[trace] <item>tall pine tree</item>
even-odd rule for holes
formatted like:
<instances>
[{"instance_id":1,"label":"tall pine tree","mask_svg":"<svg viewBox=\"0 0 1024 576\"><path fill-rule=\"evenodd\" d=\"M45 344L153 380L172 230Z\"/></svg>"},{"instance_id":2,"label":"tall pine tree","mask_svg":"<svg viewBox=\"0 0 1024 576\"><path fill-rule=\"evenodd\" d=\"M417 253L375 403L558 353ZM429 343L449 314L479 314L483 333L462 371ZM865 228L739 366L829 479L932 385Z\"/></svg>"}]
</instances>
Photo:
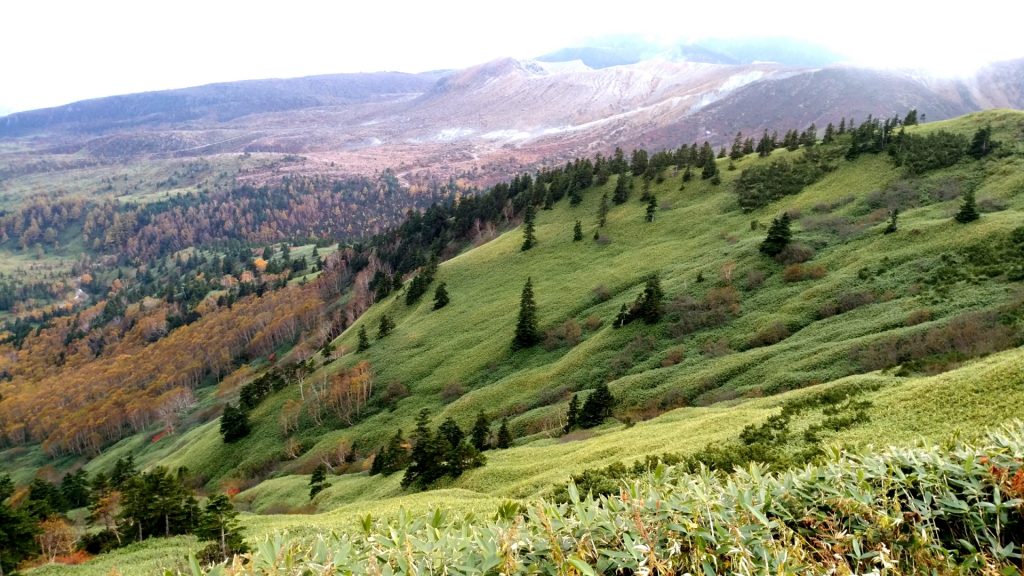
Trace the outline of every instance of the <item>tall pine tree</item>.
<instances>
[{"instance_id":1,"label":"tall pine tree","mask_svg":"<svg viewBox=\"0 0 1024 576\"><path fill-rule=\"evenodd\" d=\"M578 426L579 412L579 402L577 393L573 395L568 406L567 417L566 422L563 428L563 433L568 433Z\"/></svg>"},{"instance_id":2,"label":"tall pine tree","mask_svg":"<svg viewBox=\"0 0 1024 576\"><path fill-rule=\"evenodd\" d=\"M489 448L490 428L489 421L483 411L479 412L474 424L471 434L473 446L479 451L483 451Z\"/></svg>"},{"instance_id":3,"label":"tall pine tree","mask_svg":"<svg viewBox=\"0 0 1024 576\"><path fill-rule=\"evenodd\" d=\"M503 418L496 439L496 447L500 449L505 449L511 447L513 440L512 436L508 428L508 422L507 418Z\"/></svg>"},{"instance_id":4,"label":"tall pine tree","mask_svg":"<svg viewBox=\"0 0 1024 576\"><path fill-rule=\"evenodd\" d=\"M709 155L705 161L702 171L701 177L705 180L712 179L720 174L717 165L717 164L713 155Z\"/></svg>"},{"instance_id":5,"label":"tall pine tree","mask_svg":"<svg viewBox=\"0 0 1024 576\"><path fill-rule=\"evenodd\" d=\"M531 203L526 208L524 217L523 232L523 243L520 250L524 251L528 250L536 245L535 228L535 210Z\"/></svg>"},{"instance_id":6,"label":"tall pine tree","mask_svg":"<svg viewBox=\"0 0 1024 576\"><path fill-rule=\"evenodd\" d=\"M385 337L391 333L395 326L393 320L386 314L381 316L379 323L378 334L378 339Z\"/></svg>"},{"instance_id":7,"label":"tall pine tree","mask_svg":"<svg viewBox=\"0 0 1024 576\"><path fill-rule=\"evenodd\" d=\"M960 223L968 223L977 220L980 216L977 210L974 191L969 189L964 194L961 206L958 212L955 216L955 220Z\"/></svg>"},{"instance_id":8,"label":"tall pine tree","mask_svg":"<svg viewBox=\"0 0 1024 576\"><path fill-rule=\"evenodd\" d=\"M609 211L608 200L608 195L606 191L602 196L600 202L598 210L598 227L603 227L606 225L607 217Z\"/></svg>"},{"instance_id":9,"label":"tall pine tree","mask_svg":"<svg viewBox=\"0 0 1024 576\"><path fill-rule=\"evenodd\" d=\"M629 183L625 174L620 174L617 178L616 186L614 190L612 199L615 204L619 205L623 204L628 200L629 194Z\"/></svg>"},{"instance_id":10,"label":"tall pine tree","mask_svg":"<svg viewBox=\"0 0 1024 576\"><path fill-rule=\"evenodd\" d=\"M533 291L532 278L528 278L521 295L519 315L512 345L513 350L517 350L532 347L541 341L541 335L537 325L537 311Z\"/></svg>"},{"instance_id":11,"label":"tall pine tree","mask_svg":"<svg viewBox=\"0 0 1024 576\"><path fill-rule=\"evenodd\" d=\"M653 222L655 218L655 214L657 210L657 199L655 195L651 194L648 199L646 210L645 218L646 222Z\"/></svg>"}]
</instances>

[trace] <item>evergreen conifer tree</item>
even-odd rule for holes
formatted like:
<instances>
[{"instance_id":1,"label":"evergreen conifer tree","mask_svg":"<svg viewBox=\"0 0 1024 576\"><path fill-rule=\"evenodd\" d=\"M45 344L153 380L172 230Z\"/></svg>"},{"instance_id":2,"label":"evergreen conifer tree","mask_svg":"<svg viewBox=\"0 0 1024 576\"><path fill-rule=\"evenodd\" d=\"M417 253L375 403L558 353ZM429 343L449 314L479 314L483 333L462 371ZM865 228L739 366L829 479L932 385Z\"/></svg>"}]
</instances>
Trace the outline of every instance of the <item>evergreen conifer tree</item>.
<instances>
[{"instance_id":1,"label":"evergreen conifer tree","mask_svg":"<svg viewBox=\"0 0 1024 576\"><path fill-rule=\"evenodd\" d=\"M817 142L817 128L814 122L800 135L800 144L807 148L813 147Z\"/></svg>"},{"instance_id":2,"label":"evergreen conifer tree","mask_svg":"<svg viewBox=\"0 0 1024 576\"><path fill-rule=\"evenodd\" d=\"M703 165L701 177L706 180L711 179L718 175L719 173L715 159L713 155L707 157L707 159Z\"/></svg>"},{"instance_id":3,"label":"evergreen conifer tree","mask_svg":"<svg viewBox=\"0 0 1024 576\"><path fill-rule=\"evenodd\" d=\"M744 155L743 150L744 141L743 140L742 132L737 132L736 136L731 147L729 156L731 160L737 160L741 159Z\"/></svg>"},{"instance_id":4,"label":"evergreen conifer tree","mask_svg":"<svg viewBox=\"0 0 1024 576\"><path fill-rule=\"evenodd\" d=\"M358 339L357 352L361 352L367 350L370 346L369 340L366 332L365 325L360 327L358 334Z\"/></svg>"},{"instance_id":5,"label":"evergreen conifer tree","mask_svg":"<svg viewBox=\"0 0 1024 576\"><path fill-rule=\"evenodd\" d=\"M250 431L250 426L247 415L244 409L239 404L238 406L227 403L224 408L220 425L220 432L223 438L224 442L229 443L235 442L247 436Z\"/></svg>"},{"instance_id":6,"label":"evergreen conifer tree","mask_svg":"<svg viewBox=\"0 0 1024 576\"><path fill-rule=\"evenodd\" d=\"M242 529L237 519L237 512L227 496L223 494L219 494L210 498L205 506L195 535L201 540L211 540L215 543L211 547L217 554L201 554L207 560L221 561L229 558L235 554L247 552L248 548L242 537Z\"/></svg>"},{"instance_id":7,"label":"evergreen conifer tree","mask_svg":"<svg viewBox=\"0 0 1024 576\"><path fill-rule=\"evenodd\" d=\"M386 314L381 316L379 323L378 334L378 339L386 337L394 329L395 325L393 321L388 314Z\"/></svg>"},{"instance_id":8,"label":"evergreen conifer tree","mask_svg":"<svg viewBox=\"0 0 1024 576\"><path fill-rule=\"evenodd\" d=\"M435 290L433 308L434 310L438 310L448 305L450 301L449 295L446 288L446 283L442 282L438 284Z\"/></svg>"},{"instance_id":9,"label":"evergreen conifer tree","mask_svg":"<svg viewBox=\"0 0 1024 576\"><path fill-rule=\"evenodd\" d=\"M500 449L505 449L511 447L513 439L508 428L508 422L507 418L503 418L497 436L496 443L496 447Z\"/></svg>"},{"instance_id":10,"label":"evergreen conifer tree","mask_svg":"<svg viewBox=\"0 0 1024 576\"><path fill-rule=\"evenodd\" d=\"M311 500L321 491L330 486L326 481L327 473L327 469L325 464L321 462L313 471L310 478L309 487L309 499Z\"/></svg>"},{"instance_id":11,"label":"evergreen conifer tree","mask_svg":"<svg viewBox=\"0 0 1024 576\"><path fill-rule=\"evenodd\" d=\"M615 204L620 205L626 202L629 196L629 183L625 174L620 174L617 178L616 186L614 190L612 199Z\"/></svg>"},{"instance_id":12,"label":"evergreen conifer tree","mask_svg":"<svg viewBox=\"0 0 1024 576\"><path fill-rule=\"evenodd\" d=\"M570 206L574 207L578 205L582 202L582 194L580 188L575 181L571 182L568 194L570 202Z\"/></svg>"},{"instance_id":13,"label":"evergreen conifer tree","mask_svg":"<svg viewBox=\"0 0 1024 576\"><path fill-rule=\"evenodd\" d=\"M968 223L977 220L980 216L977 210L974 191L969 189L964 194L961 206L955 217L955 220L960 223Z\"/></svg>"},{"instance_id":14,"label":"evergreen conifer tree","mask_svg":"<svg viewBox=\"0 0 1024 576\"><path fill-rule=\"evenodd\" d=\"M583 237L582 229L582 225L580 220L576 220L574 226L573 237L573 241L582 241Z\"/></svg>"},{"instance_id":15,"label":"evergreen conifer tree","mask_svg":"<svg viewBox=\"0 0 1024 576\"><path fill-rule=\"evenodd\" d=\"M646 281L644 290L638 298L631 313L635 317L641 319L646 323L651 324L657 323L660 320L663 313L663 304L664 294L660 284L660 278L656 275L651 275Z\"/></svg>"},{"instance_id":16,"label":"evergreen conifer tree","mask_svg":"<svg viewBox=\"0 0 1024 576\"><path fill-rule=\"evenodd\" d=\"M473 446L479 451L483 451L489 448L490 428L489 421L482 410L478 414L471 433L472 441Z\"/></svg>"},{"instance_id":17,"label":"evergreen conifer tree","mask_svg":"<svg viewBox=\"0 0 1024 576\"><path fill-rule=\"evenodd\" d=\"M9 476L5 474L0 477L0 574L11 574L25 560L35 555L39 550L35 537L39 531L38 522L23 510L7 503L14 491L14 485Z\"/></svg>"},{"instance_id":18,"label":"evergreen conifer tree","mask_svg":"<svg viewBox=\"0 0 1024 576\"><path fill-rule=\"evenodd\" d=\"M512 345L513 350L517 350L531 347L540 342L541 335L537 325L537 311L533 291L532 278L528 278L521 295L520 308L515 334Z\"/></svg>"},{"instance_id":19,"label":"evergreen conifer tree","mask_svg":"<svg viewBox=\"0 0 1024 576\"><path fill-rule=\"evenodd\" d=\"M657 210L657 199L655 195L651 194L648 199L646 210L645 218L646 222L654 222L655 214Z\"/></svg>"},{"instance_id":20,"label":"evergreen conifer tree","mask_svg":"<svg viewBox=\"0 0 1024 576\"><path fill-rule=\"evenodd\" d=\"M973 136L972 140L967 153L974 158L979 160L987 155L996 147L996 143L991 138L992 129L990 125L987 125L978 129Z\"/></svg>"},{"instance_id":21,"label":"evergreen conifer tree","mask_svg":"<svg viewBox=\"0 0 1024 576\"><path fill-rule=\"evenodd\" d=\"M830 144L834 141L835 137L835 129L834 125L830 122L826 127L822 141L822 144Z\"/></svg>"},{"instance_id":22,"label":"evergreen conifer tree","mask_svg":"<svg viewBox=\"0 0 1024 576\"><path fill-rule=\"evenodd\" d=\"M563 429L563 433L568 433L578 426L579 422L579 402L577 394L573 394L568 407L566 423Z\"/></svg>"},{"instance_id":23,"label":"evergreen conifer tree","mask_svg":"<svg viewBox=\"0 0 1024 576\"><path fill-rule=\"evenodd\" d=\"M756 147L756 151L760 157L766 157L770 155L773 149L773 144L771 139L769 136L767 129L765 129L761 138Z\"/></svg>"},{"instance_id":24,"label":"evergreen conifer tree","mask_svg":"<svg viewBox=\"0 0 1024 576\"><path fill-rule=\"evenodd\" d=\"M532 205L527 205L524 216L523 233L523 243L521 249L523 251L529 250L536 245L535 228L535 211Z\"/></svg>"},{"instance_id":25,"label":"evergreen conifer tree","mask_svg":"<svg viewBox=\"0 0 1024 576\"><path fill-rule=\"evenodd\" d=\"M608 195L606 191L602 196L600 202L598 210L598 227L603 227L606 225L607 217L609 211L608 200Z\"/></svg>"},{"instance_id":26,"label":"evergreen conifer tree","mask_svg":"<svg viewBox=\"0 0 1024 576\"><path fill-rule=\"evenodd\" d=\"M584 428L588 428L600 425L604 420L612 415L612 411L615 401L606 383L601 382L587 398L580 412L579 419L579 425Z\"/></svg>"},{"instance_id":27,"label":"evergreen conifer tree","mask_svg":"<svg viewBox=\"0 0 1024 576\"><path fill-rule=\"evenodd\" d=\"M438 428L438 432L442 437L446 439L451 446L456 447L460 444L465 437L465 433L458 425L451 416L448 416Z\"/></svg>"},{"instance_id":28,"label":"evergreen conifer tree","mask_svg":"<svg viewBox=\"0 0 1024 576\"><path fill-rule=\"evenodd\" d=\"M395 434L389 441L378 453L375 457L371 467L370 474L382 474L386 476L407 466L409 459L409 454L405 446L405 440L402 434L402 430L398 429Z\"/></svg>"},{"instance_id":29,"label":"evergreen conifer tree","mask_svg":"<svg viewBox=\"0 0 1024 576\"><path fill-rule=\"evenodd\" d=\"M404 488L413 487L424 487L432 483L444 473L439 471L443 458L443 452L436 436L429 428L429 413L428 409L422 409L417 418L416 428L413 434L413 448L410 457L410 464L403 477L401 484Z\"/></svg>"},{"instance_id":30,"label":"evergreen conifer tree","mask_svg":"<svg viewBox=\"0 0 1024 576\"><path fill-rule=\"evenodd\" d=\"M795 151L799 148L800 144L799 136L796 130L788 130L785 135L783 142L786 149L790 151Z\"/></svg>"},{"instance_id":31,"label":"evergreen conifer tree","mask_svg":"<svg viewBox=\"0 0 1024 576\"><path fill-rule=\"evenodd\" d=\"M788 213L784 213L778 218L773 219L772 224L769 229L766 238L760 246L760 251L764 254L770 256L775 256L782 252L789 243L791 239L792 233L790 227L790 218Z\"/></svg>"}]
</instances>

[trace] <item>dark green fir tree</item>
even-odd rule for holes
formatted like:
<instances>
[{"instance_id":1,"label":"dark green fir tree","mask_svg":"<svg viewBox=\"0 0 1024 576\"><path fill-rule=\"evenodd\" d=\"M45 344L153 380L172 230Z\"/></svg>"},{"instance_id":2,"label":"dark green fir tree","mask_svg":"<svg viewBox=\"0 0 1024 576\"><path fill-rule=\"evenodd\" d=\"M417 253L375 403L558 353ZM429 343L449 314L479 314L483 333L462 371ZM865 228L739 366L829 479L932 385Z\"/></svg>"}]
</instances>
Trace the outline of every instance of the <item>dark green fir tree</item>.
<instances>
[{"instance_id":1,"label":"dark green fir tree","mask_svg":"<svg viewBox=\"0 0 1024 576\"><path fill-rule=\"evenodd\" d=\"M450 297L446 288L446 283L442 282L438 284L435 290L433 308L434 310L438 310L448 305L450 301Z\"/></svg>"},{"instance_id":2,"label":"dark green fir tree","mask_svg":"<svg viewBox=\"0 0 1024 576\"><path fill-rule=\"evenodd\" d=\"M611 416L615 401L606 383L601 382L587 398L580 411L579 420L579 425L584 428L588 428L600 425L607 418Z\"/></svg>"},{"instance_id":3,"label":"dark green fir tree","mask_svg":"<svg viewBox=\"0 0 1024 576\"><path fill-rule=\"evenodd\" d=\"M527 205L524 216L523 231L523 243L520 250L524 251L528 250L536 245L535 228L535 208L531 205Z\"/></svg>"},{"instance_id":4,"label":"dark green fir tree","mask_svg":"<svg viewBox=\"0 0 1024 576\"><path fill-rule=\"evenodd\" d=\"M766 237L760 246L760 251L764 254L770 256L775 256L779 254L784 250L791 240L792 234L790 227L790 217L788 213L783 213L780 217L773 220Z\"/></svg>"},{"instance_id":5,"label":"dark green fir tree","mask_svg":"<svg viewBox=\"0 0 1024 576\"><path fill-rule=\"evenodd\" d=\"M617 178L616 186L613 193L612 201L618 205L624 204L628 199L630 190L628 178L625 174L620 174Z\"/></svg>"},{"instance_id":6,"label":"dark green fir tree","mask_svg":"<svg viewBox=\"0 0 1024 576\"><path fill-rule=\"evenodd\" d=\"M394 328L395 324L388 314L386 314L381 316L379 323L378 332L378 339L383 338L390 334Z\"/></svg>"},{"instance_id":7,"label":"dark green fir tree","mask_svg":"<svg viewBox=\"0 0 1024 576\"><path fill-rule=\"evenodd\" d=\"M479 451L483 451L489 448L490 432L490 423L483 411L479 412L474 424L471 434L473 446Z\"/></svg>"},{"instance_id":8,"label":"dark green fir tree","mask_svg":"<svg viewBox=\"0 0 1024 576\"><path fill-rule=\"evenodd\" d=\"M327 469L325 464L321 462L313 471L310 478L309 487L309 498L311 500L320 492L331 485L326 481L327 475Z\"/></svg>"},{"instance_id":9,"label":"dark green fir tree","mask_svg":"<svg viewBox=\"0 0 1024 576\"><path fill-rule=\"evenodd\" d=\"M533 291L532 278L528 278L521 295L520 307L515 334L512 345L513 351L531 347L540 342L541 336L537 323L537 311Z\"/></svg>"},{"instance_id":10,"label":"dark green fir tree","mask_svg":"<svg viewBox=\"0 0 1024 576\"><path fill-rule=\"evenodd\" d=\"M563 433L568 433L574 429L579 425L579 401L577 393L573 395L568 406L567 417L566 422L563 428Z\"/></svg>"},{"instance_id":11,"label":"dark green fir tree","mask_svg":"<svg viewBox=\"0 0 1024 576\"><path fill-rule=\"evenodd\" d=\"M582 225L580 220L576 220L574 225L573 234L573 241L575 242L582 241L583 239Z\"/></svg>"},{"instance_id":12,"label":"dark green fir tree","mask_svg":"<svg viewBox=\"0 0 1024 576\"><path fill-rule=\"evenodd\" d=\"M513 439L508 428L508 422L507 418L503 418L496 439L496 447L500 449L505 449L511 447Z\"/></svg>"},{"instance_id":13,"label":"dark green fir tree","mask_svg":"<svg viewBox=\"0 0 1024 576\"><path fill-rule=\"evenodd\" d=\"M974 191L972 190L968 190L964 193L961 206L958 212L955 216L955 220L960 223L968 223L977 220L980 216L977 210Z\"/></svg>"},{"instance_id":14,"label":"dark green fir tree","mask_svg":"<svg viewBox=\"0 0 1024 576\"><path fill-rule=\"evenodd\" d=\"M705 180L712 179L719 175L717 164L713 155L709 155L704 163L701 176Z\"/></svg>"},{"instance_id":15,"label":"dark green fir tree","mask_svg":"<svg viewBox=\"0 0 1024 576\"><path fill-rule=\"evenodd\" d=\"M247 436L251 430L246 411L239 404L238 406L227 403L224 407L223 413L220 425L220 432L223 438L224 442L229 443L235 442Z\"/></svg>"}]
</instances>

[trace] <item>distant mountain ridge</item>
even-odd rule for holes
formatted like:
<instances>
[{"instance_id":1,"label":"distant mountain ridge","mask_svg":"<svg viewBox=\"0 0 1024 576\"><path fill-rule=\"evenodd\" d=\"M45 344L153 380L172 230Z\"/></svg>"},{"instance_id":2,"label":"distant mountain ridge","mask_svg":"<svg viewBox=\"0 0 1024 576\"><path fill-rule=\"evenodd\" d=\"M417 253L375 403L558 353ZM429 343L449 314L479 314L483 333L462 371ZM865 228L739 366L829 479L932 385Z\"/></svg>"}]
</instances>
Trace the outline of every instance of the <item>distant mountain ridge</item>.
<instances>
[{"instance_id":1,"label":"distant mountain ridge","mask_svg":"<svg viewBox=\"0 0 1024 576\"><path fill-rule=\"evenodd\" d=\"M625 146L656 148L684 141L708 141L717 146L729 143L738 131L751 135L776 126L824 125L844 117L889 116L915 108L934 121L988 108L1024 108L1024 59L993 64L964 80L932 78L911 72L883 71L839 65L813 66L753 60L773 55L769 48L724 42L681 46L651 58L649 45L623 43L567 50L534 60L501 59L460 70L413 74L389 72L238 82L88 100L54 108L16 113L0 119L0 139L32 138L18 153L0 155L0 161L24 165L42 153L82 154L106 163L153 155L188 156L241 152L302 155L319 163L309 169L367 173L400 166L399 174L465 175L484 183L504 177L509 170ZM778 45L773 54L793 63L808 55L807 47ZM831 61L835 56L822 52L820 61Z\"/></svg>"},{"instance_id":2,"label":"distant mountain ridge","mask_svg":"<svg viewBox=\"0 0 1024 576\"><path fill-rule=\"evenodd\" d=\"M220 83L180 89L122 95L86 100L56 107L16 113L0 118L0 136L17 136L57 126L76 132L105 131L134 126L206 120L224 122L252 114L296 110L318 106L347 105L421 92L434 84L443 73L412 74L396 72L324 75L289 79L267 79Z\"/></svg>"}]
</instances>

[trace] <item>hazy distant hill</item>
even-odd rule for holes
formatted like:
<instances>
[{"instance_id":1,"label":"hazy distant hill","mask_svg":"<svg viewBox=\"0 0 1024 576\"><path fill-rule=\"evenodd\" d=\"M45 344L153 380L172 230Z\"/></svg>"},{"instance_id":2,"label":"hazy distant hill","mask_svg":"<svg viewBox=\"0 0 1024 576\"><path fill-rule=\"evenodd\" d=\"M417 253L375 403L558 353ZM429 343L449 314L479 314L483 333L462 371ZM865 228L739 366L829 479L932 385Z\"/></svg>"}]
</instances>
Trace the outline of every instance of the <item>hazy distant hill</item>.
<instances>
[{"instance_id":1,"label":"hazy distant hill","mask_svg":"<svg viewBox=\"0 0 1024 576\"><path fill-rule=\"evenodd\" d=\"M443 73L410 74L393 72L362 74L340 74L288 79L270 79L220 83L181 89L140 93L87 100L57 107L16 113L0 119L0 136L18 136L57 128L68 131L85 133L199 121L213 123L221 123L252 114L297 110L320 106L341 106L396 97L421 92L434 83Z\"/></svg>"},{"instance_id":2,"label":"hazy distant hill","mask_svg":"<svg viewBox=\"0 0 1024 576\"><path fill-rule=\"evenodd\" d=\"M534 60L501 59L460 70L420 74L379 73L238 82L97 99L0 117L0 139L32 137L16 152L0 156L19 173L52 168L52 163L39 162L41 152L75 155L76 163L92 159L107 163L153 155L165 157L247 152L303 155L320 164L304 171L322 171L325 164L339 171L369 173L396 166L400 177L460 175L480 183L495 182L512 166L523 168L623 146L655 147L680 141L707 140L716 146L730 143L737 130L749 134L780 125L822 125L841 118L891 115L915 108L934 121L992 107L1024 108L1024 59L995 64L964 80L937 79L910 72L882 71L831 65L836 56L800 43L709 40L656 53L654 47L627 38L596 46L566 49Z\"/></svg>"}]
</instances>

